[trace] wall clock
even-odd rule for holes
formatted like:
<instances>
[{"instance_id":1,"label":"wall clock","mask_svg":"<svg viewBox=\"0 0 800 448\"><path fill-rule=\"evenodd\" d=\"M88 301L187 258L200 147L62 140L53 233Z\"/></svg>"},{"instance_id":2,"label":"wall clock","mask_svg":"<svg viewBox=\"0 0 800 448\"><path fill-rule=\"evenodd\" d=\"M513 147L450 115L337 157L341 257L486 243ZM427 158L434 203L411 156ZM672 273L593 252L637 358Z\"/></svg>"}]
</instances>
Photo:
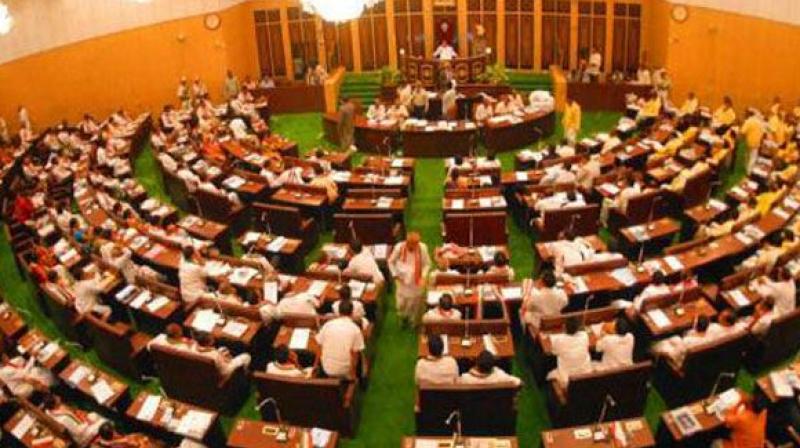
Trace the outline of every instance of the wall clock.
<instances>
[{"instance_id":1,"label":"wall clock","mask_svg":"<svg viewBox=\"0 0 800 448\"><path fill-rule=\"evenodd\" d=\"M685 22L688 18L689 14L688 8L684 5L676 5L672 7L671 15L674 21L681 23Z\"/></svg>"},{"instance_id":2,"label":"wall clock","mask_svg":"<svg viewBox=\"0 0 800 448\"><path fill-rule=\"evenodd\" d=\"M212 14L207 14L204 18L204 26L209 30L215 30L219 28L221 24L221 19L219 15L215 13L210 13Z\"/></svg>"}]
</instances>

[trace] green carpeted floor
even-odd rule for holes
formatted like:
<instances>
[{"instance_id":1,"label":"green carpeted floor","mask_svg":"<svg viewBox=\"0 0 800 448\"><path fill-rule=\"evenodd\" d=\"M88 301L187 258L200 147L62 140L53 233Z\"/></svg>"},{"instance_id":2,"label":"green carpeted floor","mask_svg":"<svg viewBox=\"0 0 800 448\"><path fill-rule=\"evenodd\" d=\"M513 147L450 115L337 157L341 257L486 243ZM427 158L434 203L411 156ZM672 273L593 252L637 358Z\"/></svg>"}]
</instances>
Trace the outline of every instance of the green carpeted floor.
<instances>
[{"instance_id":1,"label":"green carpeted floor","mask_svg":"<svg viewBox=\"0 0 800 448\"><path fill-rule=\"evenodd\" d=\"M346 447L396 447L403 435L414 434L414 391L413 372L417 351L417 337L412 331L401 329L394 313L390 311L386 313L374 347L376 353L368 388L362 395L360 406L361 417L357 437L342 444ZM422 159L417 162L416 187L410 202L406 223L408 228L420 231L424 241L431 250L441 243L441 200L443 193L444 169L443 161ZM34 295L34 290L18 272L5 234L0 239L0 289L11 304L25 313L26 320L33 326L41 328L52 338L64 339L42 312ZM518 344L514 370L526 383L519 400L518 436L523 447L539 446L539 432L549 426L544 393L534 382L524 357L522 347ZM274 131L298 142L303 152L323 144L320 114L275 115L272 124ZM519 279L530 275L535 264L531 237L511 223L509 230L512 263ZM155 159L147 147L135 160L135 172L151 196L167 199ZM587 135L611 129L620 116L615 113L598 113L584 112L583 134ZM654 390L647 402L647 417L654 430L665 404ZM735 170L725 176L725 185L730 185L743 175L743 163L741 147ZM253 407L255 400L252 395L237 416L248 418L259 418ZM100 364L92 352L83 352L77 347L69 346L72 355L110 369ZM745 372L740 377L740 385L746 390L753 390L753 378ZM504 154L500 157L504 170L513 169L513 154ZM129 381L134 391L144 387L157 391L157 383L141 384ZM557 141L561 138L560 124L556 133L550 140ZM223 418L223 427L229 428L233 418ZM329 232L321 242L331 241ZM316 251L309 256L309 260L316 257ZM388 297L389 303L393 303L394 297ZM357 154L355 163L361 158Z\"/></svg>"}]
</instances>

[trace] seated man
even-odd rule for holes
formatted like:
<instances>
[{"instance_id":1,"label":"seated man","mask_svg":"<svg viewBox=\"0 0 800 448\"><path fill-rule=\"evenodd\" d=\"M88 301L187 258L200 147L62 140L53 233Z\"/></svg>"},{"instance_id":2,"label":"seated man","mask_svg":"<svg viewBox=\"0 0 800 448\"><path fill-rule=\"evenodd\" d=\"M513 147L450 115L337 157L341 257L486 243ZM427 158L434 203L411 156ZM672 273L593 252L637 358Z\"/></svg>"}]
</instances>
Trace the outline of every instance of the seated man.
<instances>
[{"instance_id":1,"label":"seated man","mask_svg":"<svg viewBox=\"0 0 800 448\"><path fill-rule=\"evenodd\" d=\"M761 280L757 286L757 291L762 298L771 298L775 304L775 310L778 315L788 314L796 308L796 284L790 272L784 267L779 267L773 271L772 278L766 277Z\"/></svg>"},{"instance_id":2,"label":"seated man","mask_svg":"<svg viewBox=\"0 0 800 448\"><path fill-rule=\"evenodd\" d=\"M740 403L730 409L724 414L724 421L725 427L730 430L729 436L724 439L717 439L712 443L711 448L765 447L767 426L767 410L763 409L759 401L746 397L742 396Z\"/></svg>"},{"instance_id":3,"label":"seated man","mask_svg":"<svg viewBox=\"0 0 800 448\"><path fill-rule=\"evenodd\" d=\"M444 343L442 337L436 334L431 334L427 336L428 356L418 359L415 369L415 380L417 384L423 383L442 384L453 384L458 380L459 374L459 370L457 362L452 356L444 355Z\"/></svg>"},{"instance_id":4,"label":"seated man","mask_svg":"<svg viewBox=\"0 0 800 448\"><path fill-rule=\"evenodd\" d=\"M212 335L205 333L198 333L197 340L198 345L196 349L197 353L208 357L212 359L217 369L221 376L226 377L233 373L236 369L241 368L246 369L249 367L251 360L250 354L244 353L236 356L232 356L228 349L223 347L215 347L215 341Z\"/></svg>"},{"instance_id":5,"label":"seated man","mask_svg":"<svg viewBox=\"0 0 800 448\"><path fill-rule=\"evenodd\" d=\"M282 298L278 303L276 310L278 316L294 315L317 316L317 309L320 305L318 299L312 294L305 292L300 292L288 295Z\"/></svg>"},{"instance_id":6,"label":"seated man","mask_svg":"<svg viewBox=\"0 0 800 448\"><path fill-rule=\"evenodd\" d=\"M193 247L189 246L184 246L182 250L182 258L179 264L178 275L181 297L185 303L191 304L208 295L206 280L208 276L203 264L203 260L195 251Z\"/></svg>"},{"instance_id":7,"label":"seated man","mask_svg":"<svg viewBox=\"0 0 800 448\"><path fill-rule=\"evenodd\" d=\"M149 437L141 433L134 433L125 435L116 433L113 423L109 421L102 423L99 429L99 437L94 443L100 448L152 448L161 447L160 443L153 442Z\"/></svg>"},{"instance_id":8,"label":"seated man","mask_svg":"<svg viewBox=\"0 0 800 448\"><path fill-rule=\"evenodd\" d=\"M597 352L602 353L602 359L594 366L598 369L611 369L620 367L633 365L633 354L635 342L634 336L630 330L630 325L624 317L618 317L613 323L613 331L605 334L596 342L595 349Z\"/></svg>"},{"instance_id":9,"label":"seated man","mask_svg":"<svg viewBox=\"0 0 800 448\"><path fill-rule=\"evenodd\" d=\"M754 312L749 321L748 327L751 333L760 337L765 336L772 323L778 316L775 306L774 300L770 297L767 297L756 304Z\"/></svg>"},{"instance_id":10,"label":"seated man","mask_svg":"<svg viewBox=\"0 0 800 448\"><path fill-rule=\"evenodd\" d=\"M347 283L338 287L339 299L332 304L332 310L335 315L340 316L340 305L345 301L349 301L353 306L352 318L356 323L361 325L362 329L366 330L369 326L369 322L366 318L366 312L363 301L352 298L352 289Z\"/></svg>"},{"instance_id":11,"label":"seated man","mask_svg":"<svg viewBox=\"0 0 800 448\"><path fill-rule=\"evenodd\" d=\"M101 295L104 291L98 275L96 271L87 272L85 271L82 276L82 280L78 281L74 286L75 302L74 307L80 315L84 315L88 313L94 313L106 320L111 316L112 311L109 306L102 303Z\"/></svg>"},{"instance_id":12,"label":"seated man","mask_svg":"<svg viewBox=\"0 0 800 448\"><path fill-rule=\"evenodd\" d=\"M573 207L578 207L586 205L583 194L572 190L565 192L557 192L550 196L539 199L535 205L535 210L543 214L545 211Z\"/></svg>"},{"instance_id":13,"label":"seated man","mask_svg":"<svg viewBox=\"0 0 800 448\"><path fill-rule=\"evenodd\" d=\"M338 305L340 317L326 322L317 334L316 339L320 347L322 372L326 376L352 380L356 378L358 365L365 346L363 334L361 330L353 320L353 304L349 301L344 301Z\"/></svg>"},{"instance_id":14,"label":"seated man","mask_svg":"<svg viewBox=\"0 0 800 448\"><path fill-rule=\"evenodd\" d=\"M565 163L545 168L545 173L540 182L541 185L564 184L574 183L576 180L576 176L574 172L572 172L572 165L568 163Z\"/></svg>"},{"instance_id":15,"label":"seated man","mask_svg":"<svg viewBox=\"0 0 800 448\"><path fill-rule=\"evenodd\" d=\"M364 247L363 243L359 240L353 240L350 244L350 249L354 255L349 261L347 267L343 273L348 274L352 274L362 276L369 276L378 287L384 283L384 277L375 259L370 250Z\"/></svg>"},{"instance_id":16,"label":"seated man","mask_svg":"<svg viewBox=\"0 0 800 448\"><path fill-rule=\"evenodd\" d=\"M36 357L32 356L26 361L24 357L18 356L7 360L0 368L0 381L15 397L29 399L36 392L46 392L56 384L55 379L50 371L36 365Z\"/></svg>"},{"instance_id":17,"label":"seated man","mask_svg":"<svg viewBox=\"0 0 800 448\"><path fill-rule=\"evenodd\" d=\"M509 383L520 386L521 382L519 378L509 374L500 368L495 366L495 358L493 354L487 350L483 350L478 356L474 367L460 376L458 382L462 384L492 384Z\"/></svg>"},{"instance_id":18,"label":"seated man","mask_svg":"<svg viewBox=\"0 0 800 448\"><path fill-rule=\"evenodd\" d=\"M552 353L557 357L557 367L547 375L547 379L557 381L563 388L567 387L570 377L577 374L591 372L592 368L591 357L589 351L589 337L586 331L580 329L581 323L579 317L570 317L566 323L566 332L562 334L555 334L550 336L551 348Z\"/></svg>"},{"instance_id":19,"label":"seated man","mask_svg":"<svg viewBox=\"0 0 800 448\"><path fill-rule=\"evenodd\" d=\"M523 302L520 310L522 322L531 326L538 331L542 317L556 316L569 304L569 298L564 290L556 286L556 279L552 270L543 271L541 278L544 287L534 287L534 279L526 279L523 283Z\"/></svg>"},{"instance_id":20,"label":"seated man","mask_svg":"<svg viewBox=\"0 0 800 448\"><path fill-rule=\"evenodd\" d=\"M460 310L454 308L453 297L449 294L443 294L440 298L437 306L427 311L423 316L423 322L448 321L456 321L461 320L462 316Z\"/></svg>"},{"instance_id":21,"label":"seated man","mask_svg":"<svg viewBox=\"0 0 800 448\"><path fill-rule=\"evenodd\" d=\"M682 336L674 336L665 340L657 342L652 348L653 354L657 356L664 356L671 359L678 366L682 366L686 353L692 348L711 341L719 337L727 334L717 323L711 323L707 316L699 316L696 320L694 328L688 331Z\"/></svg>"},{"instance_id":22,"label":"seated man","mask_svg":"<svg viewBox=\"0 0 800 448\"><path fill-rule=\"evenodd\" d=\"M62 404L57 396L53 395L48 395L44 400L42 406L46 414L51 417L65 428L73 440L81 447L88 447L97 436L101 426L108 421L99 415L92 412L88 412Z\"/></svg>"},{"instance_id":23,"label":"seated man","mask_svg":"<svg viewBox=\"0 0 800 448\"><path fill-rule=\"evenodd\" d=\"M509 265L509 261L505 253L499 251L494 254L493 260L493 264L487 269L486 273L490 275L504 275L508 277L509 281L513 281L515 276L514 269Z\"/></svg>"},{"instance_id":24,"label":"seated man","mask_svg":"<svg viewBox=\"0 0 800 448\"><path fill-rule=\"evenodd\" d=\"M312 372L310 368L304 369L299 366L296 359L285 344L281 344L274 350L274 360L267 365L266 373L270 374L294 377L310 377Z\"/></svg>"},{"instance_id":25,"label":"seated man","mask_svg":"<svg viewBox=\"0 0 800 448\"><path fill-rule=\"evenodd\" d=\"M152 339L148 344L148 350L152 350L153 345L162 345L171 347L176 349L190 351L195 351L197 343L192 339L184 336L182 327L178 324L173 322L167 325L164 333L160 334Z\"/></svg>"}]
</instances>

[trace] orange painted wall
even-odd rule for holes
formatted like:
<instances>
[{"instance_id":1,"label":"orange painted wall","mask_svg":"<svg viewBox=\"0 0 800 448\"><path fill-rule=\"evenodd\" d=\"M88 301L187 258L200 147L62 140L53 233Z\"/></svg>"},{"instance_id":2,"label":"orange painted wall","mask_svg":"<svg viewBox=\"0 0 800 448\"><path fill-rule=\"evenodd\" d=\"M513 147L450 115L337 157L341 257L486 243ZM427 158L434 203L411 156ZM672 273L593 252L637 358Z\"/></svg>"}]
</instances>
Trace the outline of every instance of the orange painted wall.
<instances>
[{"instance_id":1,"label":"orange painted wall","mask_svg":"<svg viewBox=\"0 0 800 448\"><path fill-rule=\"evenodd\" d=\"M252 13L246 3L221 12L222 26L214 32L204 28L202 16L196 16L105 36L54 49L0 65L0 115L16 125L15 112L18 104L25 104L29 108L35 126L46 126L64 118L74 121L85 111L89 111L102 118L120 106L135 111L149 110L155 112L168 102L176 102L175 94L178 80L184 75L191 77L198 75L206 81L213 98L220 98L225 69L230 68L242 78L246 74L255 75L258 70Z\"/></svg>"},{"instance_id":2,"label":"orange painted wall","mask_svg":"<svg viewBox=\"0 0 800 448\"><path fill-rule=\"evenodd\" d=\"M800 85L797 81L797 74L800 69L800 61L797 57L797 50L800 46L800 27L774 21L698 7L689 7L689 18L683 23L677 23L668 16L671 6L662 0L658 0L654 6L657 10L660 2L664 13L651 20L650 27L661 29L662 38L650 42L652 54L662 58L662 65L667 67L673 78L673 99L681 103L690 90L694 90L705 104L718 105L725 94L731 95L738 111L750 106L766 108L776 94L781 96L785 105L794 105L800 97Z\"/></svg>"}]
</instances>

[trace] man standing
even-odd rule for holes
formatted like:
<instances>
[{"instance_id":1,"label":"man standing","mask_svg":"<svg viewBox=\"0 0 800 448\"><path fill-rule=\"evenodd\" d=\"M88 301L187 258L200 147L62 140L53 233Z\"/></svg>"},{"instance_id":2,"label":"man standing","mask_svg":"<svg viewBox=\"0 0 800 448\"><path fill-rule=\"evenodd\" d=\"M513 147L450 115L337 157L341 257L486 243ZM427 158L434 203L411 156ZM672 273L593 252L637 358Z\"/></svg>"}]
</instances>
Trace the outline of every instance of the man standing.
<instances>
[{"instance_id":1,"label":"man standing","mask_svg":"<svg viewBox=\"0 0 800 448\"><path fill-rule=\"evenodd\" d=\"M396 244L388 260L389 268L396 282L397 312L403 324L415 323L419 312L419 308L425 288L427 275L431 264L427 246L421 242L419 232L409 232L406 241Z\"/></svg>"},{"instance_id":2,"label":"man standing","mask_svg":"<svg viewBox=\"0 0 800 448\"><path fill-rule=\"evenodd\" d=\"M570 145L574 145L581 127L581 107L575 100L568 99L563 115L562 122L565 137Z\"/></svg>"},{"instance_id":3,"label":"man standing","mask_svg":"<svg viewBox=\"0 0 800 448\"><path fill-rule=\"evenodd\" d=\"M224 84L223 95L226 101L230 101L237 97L239 93L240 89L238 78L235 76L231 70L228 70Z\"/></svg>"},{"instance_id":4,"label":"man standing","mask_svg":"<svg viewBox=\"0 0 800 448\"><path fill-rule=\"evenodd\" d=\"M340 107L340 114L338 128L339 139L340 147L344 150L349 150L354 142L354 126L355 106L349 97L343 97L341 106Z\"/></svg>"}]
</instances>

